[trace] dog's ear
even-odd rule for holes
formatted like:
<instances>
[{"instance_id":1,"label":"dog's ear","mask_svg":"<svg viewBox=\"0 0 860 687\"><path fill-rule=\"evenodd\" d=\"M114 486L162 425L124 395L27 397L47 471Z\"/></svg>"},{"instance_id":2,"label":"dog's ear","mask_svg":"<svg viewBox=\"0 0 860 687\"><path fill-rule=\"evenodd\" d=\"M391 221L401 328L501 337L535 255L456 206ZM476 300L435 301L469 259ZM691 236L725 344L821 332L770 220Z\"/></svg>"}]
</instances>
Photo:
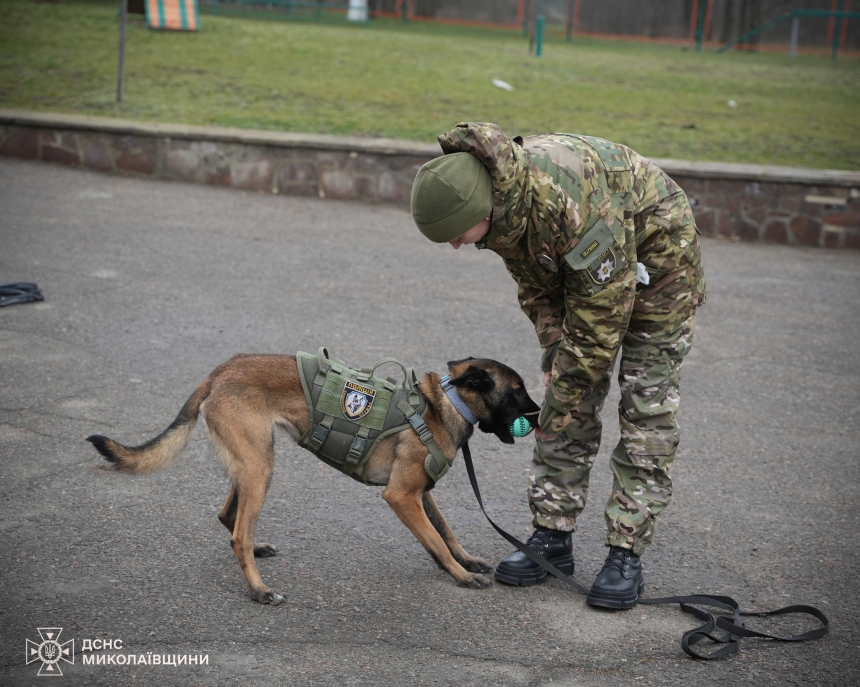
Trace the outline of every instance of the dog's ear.
<instances>
[{"instance_id":1,"label":"dog's ear","mask_svg":"<svg viewBox=\"0 0 860 687\"><path fill-rule=\"evenodd\" d=\"M470 356L470 357L461 360L451 361L447 362L446 365L450 368L461 364L469 361L474 360L474 358Z\"/></svg>"},{"instance_id":2,"label":"dog's ear","mask_svg":"<svg viewBox=\"0 0 860 687\"><path fill-rule=\"evenodd\" d=\"M470 365L466 370L455 378L451 379L451 384L456 387L472 389L480 393L485 393L491 391L495 385L494 381L490 375L484 370Z\"/></svg>"}]
</instances>

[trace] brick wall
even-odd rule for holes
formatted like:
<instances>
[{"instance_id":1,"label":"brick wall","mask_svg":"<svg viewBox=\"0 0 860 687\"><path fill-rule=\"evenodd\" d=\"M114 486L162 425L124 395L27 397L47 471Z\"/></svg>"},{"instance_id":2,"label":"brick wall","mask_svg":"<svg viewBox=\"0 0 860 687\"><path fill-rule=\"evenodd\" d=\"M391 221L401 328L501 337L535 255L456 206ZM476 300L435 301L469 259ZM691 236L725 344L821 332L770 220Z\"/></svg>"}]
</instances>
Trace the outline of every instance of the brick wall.
<instances>
[{"instance_id":1,"label":"brick wall","mask_svg":"<svg viewBox=\"0 0 860 687\"><path fill-rule=\"evenodd\" d=\"M192 140L181 138L15 126L0 124L0 155L85 167L93 170L209 184L252 190L318 197L408 204L412 181L419 168L431 155L382 155L353 150L337 150L252 144L223 141Z\"/></svg>"},{"instance_id":2,"label":"brick wall","mask_svg":"<svg viewBox=\"0 0 860 687\"><path fill-rule=\"evenodd\" d=\"M698 226L704 235L733 239L837 248L842 247L860 249L860 198L855 187L838 186L815 181L806 184L737 180L691 178L676 174L672 177L684 188L693 203Z\"/></svg>"},{"instance_id":3,"label":"brick wall","mask_svg":"<svg viewBox=\"0 0 860 687\"><path fill-rule=\"evenodd\" d=\"M391 140L149 124L99 118L0 111L0 155L70 165L105 172L217 185L265 192L399 204L408 208L412 182L421 164L440 153L438 146ZM729 239L860 250L860 172L850 172L665 160L655 161L689 193L702 234Z\"/></svg>"}]
</instances>

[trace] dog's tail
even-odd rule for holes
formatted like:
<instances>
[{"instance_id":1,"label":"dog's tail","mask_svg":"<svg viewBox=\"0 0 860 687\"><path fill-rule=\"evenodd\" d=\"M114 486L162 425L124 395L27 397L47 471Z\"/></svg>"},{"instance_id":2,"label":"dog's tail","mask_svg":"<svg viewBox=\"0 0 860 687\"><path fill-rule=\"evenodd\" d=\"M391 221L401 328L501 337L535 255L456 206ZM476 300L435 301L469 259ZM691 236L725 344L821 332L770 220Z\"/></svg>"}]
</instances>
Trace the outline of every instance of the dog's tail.
<instances>
[{"instance_id":1,"label":"dog's tail","mask_svg":"<svg viewBox=\"0 0 860 687\"><path fill-rule=\"evenodd\" d=\"M136 474L149 474L162 468L178 457L187 446L198 418L201 405L211 391L211 382L208 377L197 388L184 405L175 419L167 429L156 437L136 447L128 447L101 435L94 435L87 438L103 456L119 470Z\"/></svg>"}]
</instances>

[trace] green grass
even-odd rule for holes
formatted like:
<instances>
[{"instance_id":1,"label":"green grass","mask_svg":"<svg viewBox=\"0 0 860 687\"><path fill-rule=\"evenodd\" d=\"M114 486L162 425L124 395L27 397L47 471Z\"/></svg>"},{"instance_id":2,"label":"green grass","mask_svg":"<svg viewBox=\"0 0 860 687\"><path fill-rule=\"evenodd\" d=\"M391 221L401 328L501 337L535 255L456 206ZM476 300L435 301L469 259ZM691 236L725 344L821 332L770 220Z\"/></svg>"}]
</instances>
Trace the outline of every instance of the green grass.
<instances>
[{"instance_id":1,"label":"green grass","mask_svg":"<svg viewBox=\"0 0 860 687\"><path fill-rule=\"evenodd\" d=\"M624 143L648 156L860 170L860 60L802 56L791 62L785 54L697 53L674 46L579 39L572 45L551 39L541 59L527 55L527 43L518 33L389 21L376 22L370 27L204 16L199 34L149 31L140 17L131 17L128 34L125 101L116 104L117 2L44 3L0 0L0 107L89 114L163 122L392 137L431 142L436 135L462 120L495 121L512 135L554 131L586 133ZM491 86L491 78L503 79L517 88L510 93Z\"/></svg>"}]
</instances>

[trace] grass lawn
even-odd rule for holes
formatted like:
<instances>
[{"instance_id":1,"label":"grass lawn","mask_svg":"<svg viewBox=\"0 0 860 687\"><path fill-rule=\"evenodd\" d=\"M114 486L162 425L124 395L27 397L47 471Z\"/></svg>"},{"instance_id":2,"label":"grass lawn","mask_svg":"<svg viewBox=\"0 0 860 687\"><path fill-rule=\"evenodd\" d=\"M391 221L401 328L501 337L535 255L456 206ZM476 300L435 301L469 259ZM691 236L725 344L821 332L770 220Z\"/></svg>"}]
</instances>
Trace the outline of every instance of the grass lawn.
<instances>
[{"instance_id":1,"label":"grass lawn","mask_svg":"<svg viewBox=\"0 0 860 687\"><path fill-rule=\"evenodd\" d=\"M541 59L527 55L527 42L517 33L380 20L368 27L202 15L199 34L149 31L141 17L130 17L126 59L126 96L122 105L115 102L119 2L47 2L0 0L0 107L89 114L164 122L402 138L430 142L440 132L463 120L496 121L511 135L555 131L586 133L624 143L648 156L860 170L860 60L802 56L791 62L785 54L697 53L674 46L579 39L572 45L551 39ZM511 83L517 89L510 93L490 85L494 77Z\"/></svg>"}]
</instances>

